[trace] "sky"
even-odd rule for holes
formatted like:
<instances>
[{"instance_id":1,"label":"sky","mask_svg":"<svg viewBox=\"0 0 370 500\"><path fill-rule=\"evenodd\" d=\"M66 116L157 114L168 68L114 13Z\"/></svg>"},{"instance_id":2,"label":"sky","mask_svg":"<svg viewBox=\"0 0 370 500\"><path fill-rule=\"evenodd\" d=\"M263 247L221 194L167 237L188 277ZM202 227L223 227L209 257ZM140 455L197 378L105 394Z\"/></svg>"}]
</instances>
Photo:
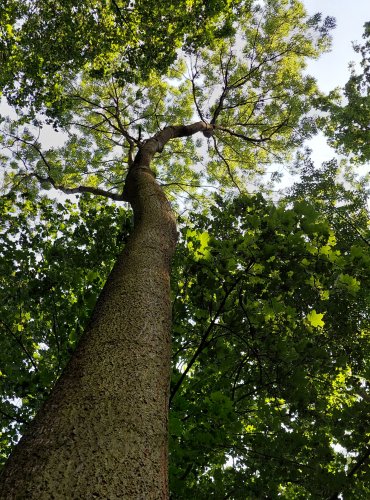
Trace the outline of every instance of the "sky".
<instances>
[{"instance_id":1,"label":"sky","mask_svg":"<svg viewBox=\"0 0 370 500\"><path fill-rule=\"evenodd\" d=\"M328 91L338 86L343 86L348 79L348 65L351 60L359 59L352 47L351 41L362 42L363 26L366 21L370 21L370 0L302 0L309 14L313 14L317 12L321 12L323 17L332 16L336 18L337 26L333 32L333 46L331 52L321 56L320 59L309 64L309 72L317 78L323 91Z\"/></svg>"},{"instance_id":2,"label":"sky","mask_svg":"<svg viewBox=\"0 0 370 500\"><path fill-rule=\"evenodd\" d=\"M347 81L349 76L348 64L352 61L359 61L359 57L354 51L352 47L352 42L362 42L363 26L366 21L370 21L370 0L302 0L309 14L313 14L317 12L321 12L323 17L332 16L336 18L337 25L332 34L333 38L332 51L321 56L319 60L309 62L307 72L317 79L320 89L327 92L339 86L342 88ZM321 134L310 141L309 147L312 149L312 157L316 164L320 164L324 161L330 160L334 155L333 150L327 145L324 137Z\"/></svg>"}]
</instances>

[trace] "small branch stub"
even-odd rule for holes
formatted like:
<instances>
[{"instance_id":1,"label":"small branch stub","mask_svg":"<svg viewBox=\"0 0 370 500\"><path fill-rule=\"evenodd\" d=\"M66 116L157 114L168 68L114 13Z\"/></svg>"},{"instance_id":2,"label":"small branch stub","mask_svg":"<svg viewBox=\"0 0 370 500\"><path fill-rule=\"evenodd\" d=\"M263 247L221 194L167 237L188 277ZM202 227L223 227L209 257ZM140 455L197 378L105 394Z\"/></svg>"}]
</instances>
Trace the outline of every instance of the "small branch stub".
<instances>
[{"instance_id":1,"label":"small branch stub","mask_svg":"<svg viewBox=\"0 0 370 500\"><path fill-rule=\"evenodd\" d=\"M204 137L209 138L213 136L214 134L214 125L212 124L206 124L206 128L203 132Z\"/></svg>"}]
</instances>

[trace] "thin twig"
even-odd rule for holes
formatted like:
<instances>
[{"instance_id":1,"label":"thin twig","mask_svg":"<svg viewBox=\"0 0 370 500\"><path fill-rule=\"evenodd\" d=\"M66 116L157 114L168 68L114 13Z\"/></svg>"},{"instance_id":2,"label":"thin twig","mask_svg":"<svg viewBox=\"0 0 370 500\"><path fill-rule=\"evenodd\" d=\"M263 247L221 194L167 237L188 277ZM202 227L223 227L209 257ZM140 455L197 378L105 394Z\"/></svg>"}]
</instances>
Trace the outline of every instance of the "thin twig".
<instances>
[{"instance_id":1,"label":"thin twig","mask_svg":"<svg viewBox=\"0 0 370 500\"><path fill-rule=\"evenodd\" d=\"M216 139L213 135L212 140L213 138L214 145L216 152L225 164L229 175L234 185L238 190L241 195L242 192L240 188L235 180L231 171L231 170L230 166L228 162L222 154L219 149L217 143Z\"/></svg>"}]
</instances>

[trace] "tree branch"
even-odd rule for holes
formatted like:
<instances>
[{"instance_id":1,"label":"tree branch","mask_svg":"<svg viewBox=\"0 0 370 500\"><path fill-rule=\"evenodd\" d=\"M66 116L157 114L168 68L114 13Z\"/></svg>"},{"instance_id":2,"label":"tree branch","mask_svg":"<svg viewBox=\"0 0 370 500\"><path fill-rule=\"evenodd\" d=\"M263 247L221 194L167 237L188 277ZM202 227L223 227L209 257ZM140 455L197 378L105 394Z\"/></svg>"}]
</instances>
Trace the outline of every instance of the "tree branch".
<instances>
[{"instance_id":1,"label":"tree branch","mask_svg":"<svg viewBox=\"0 0 370 500\"><path fill-rule=\"evenodd\" d=\"M255 143L260 143L269 141L271 137L265 137L257 138L249 137L243 134L236 132L233 131L228 128L219 125L215 125L216 129L227 133L232 136L240 138L246 141L246 142Z\"/></svg>"},{"instance_id":2,"label":"tree branch","mask_svg":"<svg viewBox=\"0 0 370 500\"><path fill-rule=\"evenodd\" d=\"M116 201L124 201L124 197L120 194L114 193L98 188L90 186L80 186L73 188L68 188L64 186L57 184L51 176L44 177L36 173L26 174L27 177L35 177L40 183L45 182L51 184L54 188L63 192L66 194L73 194L90 193L96 195L101 196L112 199Z\"/></svg>"},{"instance_id":3,"label":"tree branch","mask_svg":"<svg viewBox=\"0 0 370 500\"><path fill-rule=\"evenodd\" d=\"M230 288L225 294L217 310L208 327L204 333L198 346L192 357L188 363L186 368L175 385L171 392L170 399L170 403L171 403L175 395L182 384L188 373L202 352L207 346L207 341L208 337L216 323L217 319L222 312L226 303L227 299L240 281L244 275L240 275L233 284Z\"/></svg>"},{"instance_id":4,"label":"tree branch","mask_svg":"<svg viewBox=\"0 0 370 500\"><path fill-rule=\"evenodd\" d=\"M224 101L227 96L230 89L229 84L228 75L229 65L234 54L230 53L228 60L226 64L226 67L224 69L222 62L222 56L220 62L221 70L223 77L224 84L222 92L219 101L212 118L210 123L215 124L218 117L220 113L224 108L223 103L224 105Z\"/></svg>"},{"instance_id":5,"label":"tree branch","mask_svg":"<svg viewBox=\"0 0 370 500\"><path fill-rule=\"evenodd\" d=\"M231 170L230 166L228 162L225 158L221 153L218 148L217 142L215 137L213 137L213 138L214 145L216 152L225 164L229 175L232 181L232 182L241 194L242 192L239 186L236 182L231 171Z\"/></svg>"},{"instance_id":6,"label":"tree branch","mask_svg":"<svg viewBox=\"0 0 370 500\"><path fill-rule=\"evenodd\" d=\"M192 70L192 75L191 79L192 89L193 100L198 114L201 120L204 121L205 121L201 110L198 104L196 96L196 91L195 80L198 74L197 67L197 58L196 56L195 69L195 74Z\"/></svg>"},{"instance_id":7,"label":"tree branch","mask_svg":"<svg viewBox=\"0 0 370 500\"><path fill-rule=\"evenodd\" d=\"M80 186L73 188L68 188L64 186L57 184L53 178L49 174L46 178L35 172L23 175L26 178L36 178L40 183L45 182L51 184L54 188L63 192L66 194L89 193L97 195L106 197L112 199L116 201L124 201L124 200L121 194L113 193L99 188L88 186ZM50 173L51 170L51 166L47 159L39 147L34 143L29 142L19 137L12 136L11 134L7 134L19 141L33 148L39 155L41 159L47 168Z\"/></svg>"},{"instance_id":8,"label":"tree branch","mask_svg":"<svg viewBox=\"0 0 370 500\"><path fill-rule=\"evenodd\" d=\"M18 344L26 355L29 361L32 365L35 371L38 371L38 368L34 361L33 357L32 356L27 349L22 341L12 330L4 321L0 320L0 322L4 327L5 329Z\"/></svg>"},{"instance_id":9,"label":"tree branch","mask_svg":"<svg viewBox=\"0 0 370 500\"><path fill-rule=\"evenodd\" d=\"M158 152L162 152L166 144L172 139L192 136L198 132L203 132L214 127L204 121L200 121L188 125L168 126L164 128L149 139L143 142L135 158L134 163L135 167L149 167L151 161L154 155Z\"/></svg>"},{"instance_id":10,"label":"tree branch","mask_svg":"<svg viewBox=\"0 0 370 500\"><path fill-rule=\"evenodd\" d=\"M16 416L12 415L9 414L2 409L0 407L0 414L1 414L7 419L11 421L15 421L19 423L24 424L28 423L27 420L26 420L21 417Z\"/></svg>"}]
</instances>

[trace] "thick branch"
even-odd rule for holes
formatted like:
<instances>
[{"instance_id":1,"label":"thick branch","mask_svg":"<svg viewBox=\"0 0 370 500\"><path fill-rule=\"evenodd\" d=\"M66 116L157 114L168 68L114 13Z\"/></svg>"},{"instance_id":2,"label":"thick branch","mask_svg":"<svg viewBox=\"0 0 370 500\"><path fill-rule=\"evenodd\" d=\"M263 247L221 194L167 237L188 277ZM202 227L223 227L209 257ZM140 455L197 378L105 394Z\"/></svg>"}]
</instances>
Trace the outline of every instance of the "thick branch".
<instances>
[{"instance_id":1,"label":"thick branch","mask_svg":"<svg viewBox=\"0 0 370 500\"><path fill-rule=\"evenodd\" d=\"M112 199L116 201L123 201L123 196L119 194L110 192L99 188L88 186L80 186L73 188L68 188L64 186L57 184L51 176L43 177L36 173L32 173L26 177L33 177L37 178L41 182L46 182L52 185L54 188L63 192L66 194L90 193L96 195L106 197Z\"/></svg>"},{"instance_id":2,"label":"thick branch","mask_svg":"<svg viewBox=\"0 0 370 500\"><path fill-rule=\"evenodd\" d=\"M213 126L203 121L199 121L189 125L168 126L143 143L143 144L139 149L134 161L133 168L138 167L145 167L149 168L153 156L158 152L162 152L165 146L171 139L191 136L199 132L203 132L213 128Z\"/></svg>"}]
</instances>

